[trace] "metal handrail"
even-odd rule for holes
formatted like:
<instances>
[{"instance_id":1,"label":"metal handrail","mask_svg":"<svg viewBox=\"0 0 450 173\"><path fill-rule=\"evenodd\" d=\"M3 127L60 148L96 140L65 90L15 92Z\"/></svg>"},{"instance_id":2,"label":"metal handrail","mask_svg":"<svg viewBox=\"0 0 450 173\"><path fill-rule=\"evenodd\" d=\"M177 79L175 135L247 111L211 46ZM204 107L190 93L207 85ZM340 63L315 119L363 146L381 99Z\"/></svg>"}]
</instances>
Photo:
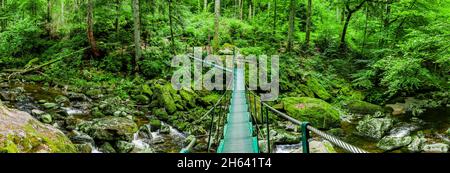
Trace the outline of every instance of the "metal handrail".
<instances>
[{"instance_id":1,"label":"metal handrail","mask_svg":"<svg viewBox=\"0 0 450 173\"><path fill-rule=\"evenodd\" d=\"M305 153L309 153L309 143L308 139L310 138L309 134L309 130L310 131L319 136L331 142L332 143L348 152L353 153L368 153L368 152L364 150L353 145L347 143L343 141L332 135L326 133L318 129L313 127L312 125L307 122L302 122L284 113L277 110L266 103L262 102L259 96L251 91L249 89L249 92L257 97L259 97L260 101L264 107L279 116L293 123L301 126L303 151ZM269 133L270 135L270 132L266 132Z\"/></svg>"}]
</instances>

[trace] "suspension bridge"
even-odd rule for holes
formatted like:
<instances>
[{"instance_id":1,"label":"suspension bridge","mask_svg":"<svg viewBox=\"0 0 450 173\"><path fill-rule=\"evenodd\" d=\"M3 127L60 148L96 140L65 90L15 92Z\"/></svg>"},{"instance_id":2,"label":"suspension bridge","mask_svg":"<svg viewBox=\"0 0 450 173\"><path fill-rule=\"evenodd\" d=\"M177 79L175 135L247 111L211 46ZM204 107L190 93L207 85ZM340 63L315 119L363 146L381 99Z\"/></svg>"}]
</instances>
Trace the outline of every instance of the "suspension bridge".
<instances>
[{"instance_id":1,"label":"suspension bridge","mask_svg":"<svg viewBox=\"0 0 450 173\"><path fill-rule=\"evenodd\" d=\"M237 64L232 70L192 56L193 59L211 65L211 67L217 68L233 74L231 85L226 89L220 98L204 116L211 116L210 127L208 137L208 152L212 151L212 146L217 146L216 153L261 153L259 152L271 153L270 129L270 125L269 115L279 117L291 122L301 127L301 141L302 153L310 153L309 141L311 140L311 134L329 141L334 145L350 153L366 153L368 152L355 146L347 143L332 135L326 133L314 127L309 122L302 122L287 115L277 110L261 100L257 94L248 89L245 82L245 66ZM264 151L260 150L259 143L260 139L265 142L267 142ZM191 148L187 147L179 151L182 153L189 153ZM235 60L236 51L233 51L233 59L234 63L242 63ZM265 134L263 134L261 128L265 128ZM193 141L189 146L194 146Z\"/></svg>"}]
</instances>

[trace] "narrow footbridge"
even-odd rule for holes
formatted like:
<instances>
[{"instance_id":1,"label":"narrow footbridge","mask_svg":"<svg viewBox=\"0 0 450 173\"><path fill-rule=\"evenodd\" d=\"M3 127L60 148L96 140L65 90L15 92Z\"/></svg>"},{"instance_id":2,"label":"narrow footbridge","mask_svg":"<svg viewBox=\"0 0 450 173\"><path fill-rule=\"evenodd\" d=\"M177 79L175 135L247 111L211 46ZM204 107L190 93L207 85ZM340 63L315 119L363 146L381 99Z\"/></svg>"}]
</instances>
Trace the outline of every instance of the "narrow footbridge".
<instances>
[{"instance_id":1,"label":"narrow footbridge","mask_svg":"<svg viewBox=\"0 0 450 173\"><path fill-rule=\"evenodd\" d=\"M259 152L271 153L270 128L270 123L276 120L268 117L279 117L300 126L301 132L300 141L302 149L302 153L309 153L309 142L312 136L321 138L329 141L335 146L339 147L345 151L352 153L366 153L368 152L345 142L312 126L307 122L301 122L275 109L266 103L262 101L260 97L246 87L245 80L245 71L243 67L238 65L231 70L231 69L214 64L201 59L191 57L195 60L211 65L211 67L220 69L233 74L233 79L229 84L223 94L217 102L203 117L210 117L210 125L208 137L208 152L215 151L218 153L261 153ZM188 153L190 149L186 148L180 152ZM264 146L262 151L259 146ZM240 63L235 61L233 56L234 63ZM218 148L216 150L212 149L214 147Z\"/></svg>"}]
</instances>

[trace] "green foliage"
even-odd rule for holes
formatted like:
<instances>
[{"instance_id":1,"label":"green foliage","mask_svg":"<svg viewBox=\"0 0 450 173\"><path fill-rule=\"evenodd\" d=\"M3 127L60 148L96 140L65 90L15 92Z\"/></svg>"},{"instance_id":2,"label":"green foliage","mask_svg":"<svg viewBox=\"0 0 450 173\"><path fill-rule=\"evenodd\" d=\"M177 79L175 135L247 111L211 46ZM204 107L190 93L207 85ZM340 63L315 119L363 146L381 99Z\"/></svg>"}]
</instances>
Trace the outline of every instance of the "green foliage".
<instances>
[{"instance_id":1,"label":"green foliage","mask_svg":"<svg viewBox=\"0 0 450 173\"><path fill-rule=\"evenodd\" d=\"M6 63L3 65L11 65L9 64L5 64L12 61L12 58L20 56L26 56L34 49L39 49L42 44L45 41L41 39L41 30L38 26L34 24L30 18L25 18L25 19L17 21L17 23L9 28L9 30L0 33L0 58L1 56L0 63ZM21 61L25 64L26 59Z\"/></svg>"}]
</instances>

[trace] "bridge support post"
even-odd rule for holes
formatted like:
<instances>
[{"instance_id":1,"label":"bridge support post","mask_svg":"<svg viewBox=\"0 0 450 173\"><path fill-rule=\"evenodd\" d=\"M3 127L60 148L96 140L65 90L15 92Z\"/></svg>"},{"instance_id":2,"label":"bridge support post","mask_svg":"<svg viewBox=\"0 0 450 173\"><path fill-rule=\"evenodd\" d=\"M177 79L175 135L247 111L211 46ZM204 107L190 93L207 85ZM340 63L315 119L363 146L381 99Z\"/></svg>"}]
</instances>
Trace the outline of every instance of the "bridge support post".
<instances>
[{"instance_id":1,"label":"bridge support post","mask_svg":"<svg viewBox=\"0 0 450 173\"><path fill-rule=\"evenodd\" d=\"M302 138L301 136L302 147L303 153L307 153L311 152L309 150L309 141L308 141L310 137L309 131L307 127L310 125L308 122L304 122L301 124Z\"/></svg>"},{"instance_id":2,"label":"bridge support post","mask_svg":"<svg viewBox=\"0 0 450 173\"><path fill-rule=\"evenodd\" d=\"M271 153L270 138L270 132L269 123L269 119L268 108L265 108L266 122L266 131L267 135L266 133L267 137L267 152L270 153ZM262 104L261 107L263 106Z\"/></svg>"}]
</instances>

